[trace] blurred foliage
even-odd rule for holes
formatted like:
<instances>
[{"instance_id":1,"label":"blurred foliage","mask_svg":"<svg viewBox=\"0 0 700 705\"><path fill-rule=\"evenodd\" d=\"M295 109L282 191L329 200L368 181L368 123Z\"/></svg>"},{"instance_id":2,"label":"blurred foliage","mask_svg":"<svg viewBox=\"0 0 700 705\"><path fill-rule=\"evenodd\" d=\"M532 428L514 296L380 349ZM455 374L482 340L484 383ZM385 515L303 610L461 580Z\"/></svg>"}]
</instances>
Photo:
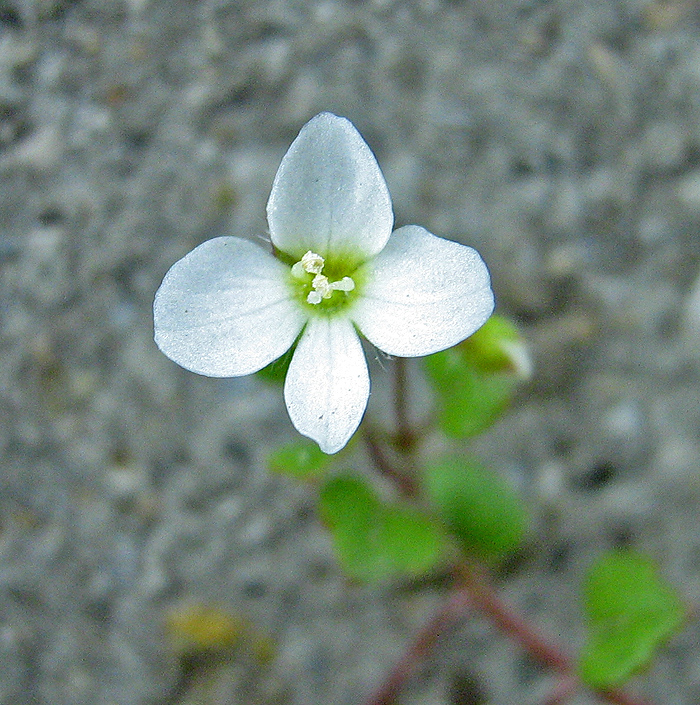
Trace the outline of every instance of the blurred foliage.
<instances>
[{"instance_id":1,"label":"blurred foliage","mask_svg":"<svg viewBox=\"0 0 700 705\"><path fill-rule=\"evenodd\" d=\"M279 447L268 458L268 466L273 472L285 475L298 480L315 480L323 475L334 458L322 452L316 443L307 439L294 441Z\"/></svg>"},{"instance_id":2,"label":"blurred foliage","mask_svg":"<svg viewBox=\"0 0 700 705\"><path fill-rule=\"evenodd\" d=\"M296 348L296 341L293 346L284 354L260 370L255 374L261 379L271 384L282 386L284 383L288 369L292 359L293 354Z\"/></svg>"},{"instance_id":3,"label":"blurred foliage","mask_svg":"<svg viewBox=\"0 0 700 705\"><path fill-rule=\"evenodd\" d=\"M456 346L425 358L424 363L427 374L437 398L440 427L446 435L455 438L468 438L487 429L500 418L511 402L518 384L530 376L530 362L525 344L514 325L505 318L494 315L472 336Z\"/></svg>"},{"instance_id":4,"label":"blurred foliage","mask_svg":"<svg viewBox=\"0 0 700 705\"><path fill-rule=\"evenodd\" d=\"M685 608L676 592L659 574L653 561L645 556L626 551L611 551L602 556L589 572L584 589L584 606L588 624L588 640L582 652L579 665L582 679L590 686L603 689L617 687L651 660L657 648L682 626L685 618Z\"/></svg>"},{"instance_id":5,"label":"blurred foliage","mask_svg":"<svg viewBox=\"0 0 700 705\"><path fill-rule=\"evenodd\" d=\"M485 559L492 559L507 555L518 547L523 539L528 525L527 513L524 505L512 487L501 477L472 458L454 455L444 458L425 467L423 481L428 498L452 533L457 537L465 551Z\"/></svg>"},{"instance_id":6,"label":"blurred foliage","mask_svg":"<svg viewBox=\"0 0 700 705\"><path fill-rule=\"evenodd\" d=\"M445 544L442 532L429 518L412 507L382 502L366 480L354 475L342 475L329 480L322 489L320 499L320 514L331 533L335 550L341 564L350 576L362 581L376 582L395 575L418 575L430 570L441 558Z\"/></svg>"},{"instance_id":7,"label":"blurred foliage","mask_svg":"<svg viewBox=\"0 0 700 705\"><path fill-rule=\"evenodd\" d=\"M175 650L180 653L213 649L226 649L235 644L246 632L248 628L245 621L216 606L197 602L181 605L175 608L167 615L166 624L167 633Z\"/></svg>"}]
</instances>

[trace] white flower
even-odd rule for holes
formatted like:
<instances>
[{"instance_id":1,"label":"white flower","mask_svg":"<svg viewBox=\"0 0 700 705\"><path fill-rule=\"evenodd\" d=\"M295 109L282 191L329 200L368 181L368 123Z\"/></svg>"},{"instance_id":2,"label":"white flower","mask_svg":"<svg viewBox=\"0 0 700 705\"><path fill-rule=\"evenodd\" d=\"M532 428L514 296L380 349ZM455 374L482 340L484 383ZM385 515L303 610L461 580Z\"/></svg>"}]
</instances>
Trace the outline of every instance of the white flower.
<instances>
[{"instance_id":1,"label":"white flower","mask_svg":"<svg viewBox=\"0 0 700 705\"><path fill-rule=\"evenodd\" d=\"M284 396L292 422L299 432L315 440L326 454L341 450L360 424L370 391L368 370L358 332L378 348L391 355L405 357L429 355L454 345L475 332L489 317L494 306L488 271L476 250L435 236L419 226L405 226L393 232L393 213L387 186L372 152L349 120L322 112L304 126L284 157L275 178L266 210L275 257L249 241L235 237L220 237L207 241L173 265L162 282L154 301L155 340L161 351L181 366L199 374L215 377L241 376L256 372L286 352L299 339L285 381Z\"/></svg>"}]
</instances>

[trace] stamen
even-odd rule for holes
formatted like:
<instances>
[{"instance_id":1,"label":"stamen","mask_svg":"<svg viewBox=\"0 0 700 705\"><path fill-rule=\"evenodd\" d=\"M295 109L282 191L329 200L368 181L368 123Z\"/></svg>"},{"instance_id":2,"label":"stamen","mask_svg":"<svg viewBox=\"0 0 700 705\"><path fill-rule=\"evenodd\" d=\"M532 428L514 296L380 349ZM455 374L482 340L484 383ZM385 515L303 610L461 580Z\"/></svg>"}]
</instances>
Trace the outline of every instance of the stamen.
<instances>
[{"instance_id":1,"label":"stamen","mask_svg":"<svg viewBox=\"0 0 700 705\"><path fill-rule=\"evenodd\" d=\"M342 280L330 283L331 288L335 290L347 292L354 290L355 286L355 283L353 279L345 275Z\"/></svg>"},{"instance_id":2,"label":"stamen","mask_svg":"<svg viewBox=\"0 0 700 705\"><path fill-rule=\"evenodd\" d=\"M345 276L340 280L332 282L322 272L325 262L323 257L309 250L300 261L294 264L291 269L292 276L302 282L308 282L308 274L315 275L311 282L312 289L307 296L307 303L315 305L319 304L325 299L330 299L335 291L351 292L355 287L355 283L352 278Z\"/></svg>"},{"instance_id":3,"label":"stamen","mask_svg":"<svg viewBox=\"0 0 700 705\"><path fill-rule=\"evenodd\" d=\"M325 262L324 258L317 254L309 250L301 259L301 265L306 272L318 275L322 272Z\"/></svg>"},{"instance_id":4,"label":"stamen","mask_svg":"<svg viewBox=\"0 0 700 705\"><path fill-rule=\"evenodd\" d=\"M332 294L333 290L333 286L325 275L321 274L317 274L312 281L312 285L313 289L317 291L323 298L329 298Z\"/></svg>"}]
</instances>

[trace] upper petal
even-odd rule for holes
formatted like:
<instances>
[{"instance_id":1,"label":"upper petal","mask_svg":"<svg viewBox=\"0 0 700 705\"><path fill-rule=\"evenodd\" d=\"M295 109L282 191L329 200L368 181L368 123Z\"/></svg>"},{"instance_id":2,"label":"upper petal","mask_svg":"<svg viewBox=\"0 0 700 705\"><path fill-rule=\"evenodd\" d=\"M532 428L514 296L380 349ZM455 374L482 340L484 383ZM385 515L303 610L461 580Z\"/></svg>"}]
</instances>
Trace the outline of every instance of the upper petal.
<instances>
[{"instance_id":1,"label":"upper petal","mask_svg":"<svg viewBox=\"0 0 700 705\"><path fill-rule=\"evenodd\" d=\"M342 318L315 317L310 319L294 353L285 381L284 396L291 420L298 431L316 441L324 453L335 453L344 447L359 425L367 404L369 393L369 376L363 350L358 336L349 320Z\"/></svg>"},{"instance_id":2,"label":"upper petal","mask_svg":"<svg viewBox=\"0 0 700 705\"><path fill-rule=\"evenodd\" d=\"M389 354L404 357L428 355L455 345L476 331L490 317L494 304L487 267L475 249L434 236L420 226L406 226L395 231L384 250L373 260L365 265L367 280L360 297L352 310L352 317L365 337L377 347Z\"/></svg>"},{"instance_id":3,"label":"upper petal","mask_svg":"<svg viewBox=\"0 0 700 705\"><path fill-rule=\"evenodd\" d=\"M330 113L321 113L308 122L302 129L283 158L274 180L267 208L271 238L276 247L298 259L310 250L324 257L334 253L364 261L382 250L391 234L393 218L390 196L383 176L372 152L351 122Z\"/></svg>"},{"instance_id":4,"label":"upper petal","mask_svg":"<svg viewBox=\"0 0 700 705\"><path fill-rule=\"evenodd\" d=\"M290 297L291 291L285 279L288 275L288 268L253 243L236 237L219 237L203 243L171 267L156 294L154 304L155 341L162 352L183 367L199 374L215 377L241 376L257 371L283 354L292 344L302 328L305 318L298 306Z\"/></svg>"}]
</instances>

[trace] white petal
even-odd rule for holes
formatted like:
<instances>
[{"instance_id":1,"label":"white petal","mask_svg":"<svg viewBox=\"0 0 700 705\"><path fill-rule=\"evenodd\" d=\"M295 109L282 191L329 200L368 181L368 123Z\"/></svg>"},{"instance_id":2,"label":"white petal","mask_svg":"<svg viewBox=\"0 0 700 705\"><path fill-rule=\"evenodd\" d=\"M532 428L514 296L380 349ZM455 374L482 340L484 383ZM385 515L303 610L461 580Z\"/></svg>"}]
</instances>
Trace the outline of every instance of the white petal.
<instances>
[{"instance_id":1,"label":"white petal","mask_svg":"<svg viewBox=\"0 0 700 705\"><path fill-rule=\"evenodd\" d=\"M490 317L494 304L487 267L474 249L435 236L419 226L406 226L393 233L385 249L372 261L366 264L367 281L351 315L365 337L377 347L389 354L404 357L423 356L451 347L476 331Z\"/></svg>"},{"instance_id":2,"label":"white petal","mask_svg":"<svg viewBox=\"0 0 700 705\"><path fill-rule=\"evenodd\" d=\"M344 447L359 425L367 404L369 393L369 378L366 361L359 338L350 321L343 318L333 318L315 317L310 320L295 350L285 381L284 396L291 420L298 431L316 441L325 453L335 453Z\"/></svg>"},{"instance_id":3,"label":"white petal","mask_svg":"<svg viewBox=\"0 0 700 705\"><path fill-rule=\"evenodd\" d=\"M327 113L320 113L305 125L286 153L277 172L267 206L268 221L272 240L276 247L298 259L309 250L324 257L331 253L355 257L361 262L381 251L389 238L393 224L393 215L389 193L383 176L372 152L349 120Z\"/></svg>"},{"instance_id":4,"label":"white petal","mask_svg":"<svg viewBox=\"0 0 700 705\"><path fill-rule=\"evenodd\" d=\"M173 265L166 275L156 294L154 305L155 341L162 352L184 368L200 374L215 377L241 376L257 371L287 351L302 329L305 318L300 308L290 297L291 291L285 279L288 275L288 268L253 243L236 237L220 237L205 242Z\"/></svg>"}]
</instances>

